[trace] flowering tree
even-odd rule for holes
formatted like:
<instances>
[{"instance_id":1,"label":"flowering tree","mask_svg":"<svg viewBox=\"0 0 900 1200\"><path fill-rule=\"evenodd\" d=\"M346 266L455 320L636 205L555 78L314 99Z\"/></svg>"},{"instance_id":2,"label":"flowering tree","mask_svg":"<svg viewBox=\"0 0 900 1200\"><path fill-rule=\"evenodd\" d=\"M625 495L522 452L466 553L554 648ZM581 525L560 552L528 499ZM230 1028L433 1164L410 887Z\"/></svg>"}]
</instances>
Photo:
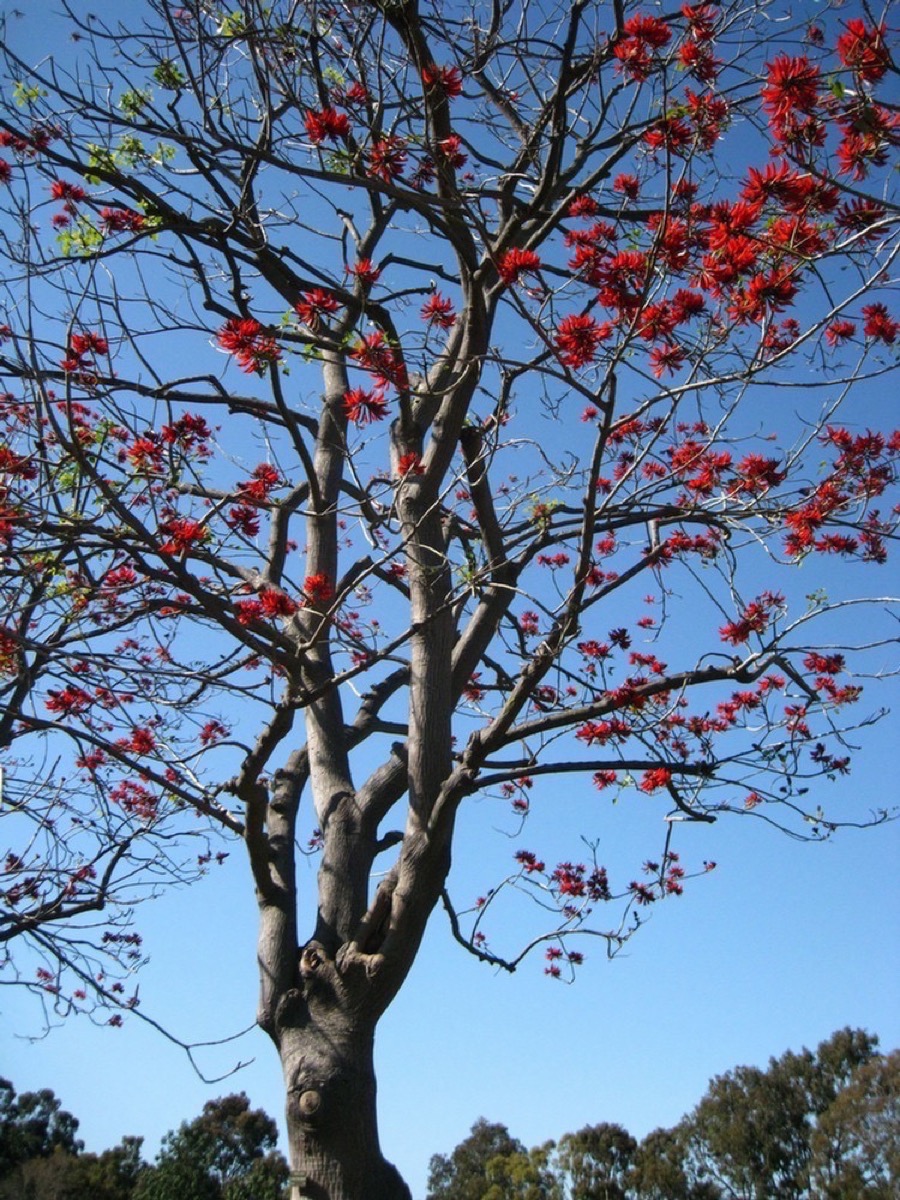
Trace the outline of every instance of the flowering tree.
<instances>
[{"instance_id":1,"label":"flowering tree","mask_svg":"<svg viewBox=\"0 0 900 1200\"><path fill-rule=\"evenodd\" d=\"M416 0L144 3L128 31L70 13L75 44L33 68L7 39L0 170L4 210L2 571L2 740L5 756L4 968L61 1010L134 1004L126 978L142 950L130 913L142 897L203 871L227 836L245 844L259 903L260 1020L284 1064L291 1157L310 1195L348 1200L409 1194L377 1146L372 1048L376 1023L406 979L432 911L443 904L455 939L485 962L513 969L531 953L551 978L569 978L582 961L580 933L616 952L645 910L714 864L681 865L674 824L742 813L809 838L884 815L866 810L823 812L817 780L846 772L860 675L890 666L881 648L895 631L875 577L896 531L891 496L900 436L870 428L900 328L888 302L899 211L886 192L897 117L877 97L894 68L881 24L840 14L808 29L770 22L766 4L689 5L666 12L621 1L474 5ZM658 809L668 833L644 867L617 879L596 854L554 863L528 835L546 775ZM449 871L456 815L479 793L504 807L517 847L482 898L454 895ZM298 895L297 853L320 854L316 895ZM505 949L512 902L524 904L521 944Z\"/></svg>"}]
</instances>

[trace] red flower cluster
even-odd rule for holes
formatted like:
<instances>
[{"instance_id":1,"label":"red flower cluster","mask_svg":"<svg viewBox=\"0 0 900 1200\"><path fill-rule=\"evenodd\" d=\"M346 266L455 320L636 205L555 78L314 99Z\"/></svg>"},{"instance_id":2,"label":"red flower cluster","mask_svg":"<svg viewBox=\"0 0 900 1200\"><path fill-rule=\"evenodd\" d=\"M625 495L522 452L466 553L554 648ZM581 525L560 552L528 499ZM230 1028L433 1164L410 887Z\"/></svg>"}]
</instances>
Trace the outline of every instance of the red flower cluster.
<instances>
[{"instance_id":1,"label":"red flower cluster","mask_svg":"<svg viewBox=\"0 0 900 1200\"><path fill-rule=\"evenodd\" d=\"M352 275L357 278L364 288L369 288L380 278L380 270L373 265L370 259L364 258L359 260L352 266L347 268L347 273Z\"/></svg>"},{"instance_id":2,"label":"red flower cluster","mask_svg":"<svg viewBox=\"0 0 900 1200\"><path fill-rule=\"evenodd\" d=\"M788 146L821 145L825 136L825 129L818 112L820 76L819 68L805 56L792 56L783 53L767 65L767 84L762 90L763 106L769 117L770 128L778 141Z\"/></svg>"},{"instance_id":3,"label":"red flower cluster","mask_svg":"<svg viewBox=\"0 0 900 1200\"><path fill-rule=\"evenodd\" d=\"M349 421L358 426L363 426L384 419L388 413L388 405L381 390L367 391L361 388L354 388L345 393L343 399L344 411Z\"/></svg>"},{"instance_id":4,"label":"red flower cluster","mask_svg":"<svg viewBox=\"0 0 900 1200\"><path fill-rule=\"evenodd\" d=\"M607 323L601 324L588 314L569 315L561 321L556 334L555 343L562 363L568 367L578 368L594 362L601 344L611 333L611 326Z\"/></svg>"},{"instance_id":5,"label":"red flower cluster","mask_svg":"<svg viewBox=\"0 0 900 1200\"><path fill-rule=\"evenodd\" d=\"M335 141L348 138L350 134L350 123L348 115L330 107L319 111L307 110L304 123L309 140L317 146L328 139Z\"/></svg>"},{"instance_id":6,"label":"red flower cluster","mask_svg":"<svg viewBox=\"0 0 900 1200\"><path fill-rule=\"evenodd\" d=\"M96 369L96 365L92 356L99 354L106 355L110 352L107 339L92 332L71 333L68 354L61 364L63 370L67 373L93 373Z\"/></svg>"},{"instance_id":7,"label":"red flower cluster","mask_svg":"<svg viewBox=\"0 0 900 1200\"><path fill-rule=\"evenodd\" d=\"M302 590L311 604L326 604L334 598L334 585L330 578L324 573L317 573L306 576Z\"/></svg>"},{"instance_id":8,"label":"red flower cluster","mask_svg":"<svg viewBox=\"0 0 900 1200\"><path fill-rule=\"evenodd\" d=\"M405 139L393 134L375 141L368 150L369 172L372 176L388 183L402 177L408 157Z\"/></svg>"},{"instance_id":9,"label":"red flower cluster","mask_svg":"<svg viewBox=\"0 0 900 1200\"><path fill-rule=\"evenodd\" d=\"M650 16L636 15L626 20L623 31L624 36L617 40L613 47L613 54L620 64L620 68L633 79L639 82L646 80L652 68L653 52L667 45L671 37L671 29L662 19Z\"/></svg>"},{"instance_id":10,"label":"red flower cluster","mask_svg":"<svg viewBox=\"0 0 900 1200\"><path fill-rule=\"evenodd\" d=\"M106 233L115 233L124 232L139 233L144 227L146 219L143 215L127 208L121 207L105 207L100 210L99 216L101 226Z\"/></svg>"},{"instance_id":11,"label":"red flower cluster","mask_svg":"<svg viewBox=\"0 0 900 1200\"><path fill-rule=\"evenodd\" d=\"M861 18L853 18L846 21L845 32L838 37L836 45L837 52L843 65L853 70L862 81L869 83L876 82L882 78L890 67L890 56L885 39L885 28L883 24L878 26L868 26Z\"/></svg>"},{"instance_id":12,"label":"red flower cluster","mask_svg":"<svg viewBox=\"0 0 900 1200\"><path fill-rule=\"evenodd\" d=\"M638 786L640 790L648 794L652 793L668 785L671 780L671 771L663 767L659 767L650 769L644 772L641 780Z\"/></svg>"},{"instance_id":13,"label":"red flower cluster","mask_svg":"<svg viewBox=\"0 0 900 1200\"><path fill-rule=\"evenodd\" d=\"M421 317L429 324L445 329L449 329L455 324L456 318L451 300L443 297L440 293L436 293L426 301L421 310Z\"/></svg>"},{"instance_id":14,"label":"red flower cluster","mask_svg":"<svg viewBox=\"0 0 900 1200\"><path fill-rule=\"evenodd\" d=\"M301 299L295 306L295 311L302 322L311 328L315 329L319 327L322 317L332 314L340 308L340 303L332 294L320 288L316 288L308 292L304 292Z\"/></svg>"},{"instance_id":15,"label":"red flower cluster","mask_svg":"<svg viewBox=\"0 0 900 1200\"><path fill-rule=\"evenodd\" d=\"M426 87L440 91L450 100L459 97L462 92L462 79L460 69L455 66L438 66L432 62L422 69L422 80Z\"/></svg>"},{"instance_id":16,"label":"red flower cluster","mask_svg":"<svg viewBox=\"0 0 900 1200\"><path fill-rule=\"evenodd\" d=\"M253 318L230 318L217 334L217 341L221 348L234 355L241 370L247 373L256 372L263 374L268 366L281 358L281 351L273 335L265 331L262 325Z\"/></svg>"},{"instance_id":17,"label":"red flower cluster","mask_svg":"<svg viewBox=\"0 0 900 1200\"><path fill-rule=\"evenodd\" d=\"M387 344L382 331L378 331L366 336L349 351L351 357L372 374L377 384L381 387L392 386L403 391L408 385L406 367L398 351Z\"/></svg>"},{"instance_id":18,"label":"red flower cluster","mask_svg":"<svg viewBox=\"0 0 900 1200\"><path fill-rule=\"evenodd\" d=\"M399 456L397 463L397 476L404 477L408 475L420 475L424 473L421 456L418 452L411 451Z\"/></svg>"},{"instance_id":19,"label":"red flower cluster","mask_svg":"<svg viewBox=\"0 0 900 1200\"><path fill-rule=\"evenodd\" d=\"M775 612L784 606L784 596L767 591L746 606L738 620L724 625L719 631L721 639L735 646L748 642L752 633L761 634L770 624Z\"/></svg>"},{"instance_id":20,"label":"red flower cluster","mask_svg":"<svg viewBox=\"0 0 900 1200\"><path fill-rule=\"evenodd\" d=\"M92 705L93 699L89 693L79 686L71 684L60 690L49 690L45 703L47 710L65 718L82 714Z\"/></svg>"},{"instance_id":21,"label":"red flower cluster","mask_svg":"<svg viewBox=\"0 0 900 1200\"><path fill-rule=\"evenodd\" d=\"M503 282L508 285L512 285L518 281L521 275L537 271L541 265L540 257L533 251L525 249L513 248L505 253L497 264L498 273Z\"/></svg>"},{"instance_id":22,"label":"red flower cluster","mask_svg":"<svg viewBox=\"0 0 900 1200\"><path fill-rule=\"evenodd\" d=\"M254 504L265 504L269 502L271 490L281 485L283 481L276 467L269 463L261 463L255 467L249 480L240 484L236 490L243 502Z\"/></svg>"},{"instance_id":23,"label":"red flower cluster","mask_svg":"<svg viewBox=\"0 0 900 1200\"><path fill-rule=\"evenodd\" d=\"M160 524L160 533L164 535L165 540L160 543L159 549L161 553L170 555L187 554L197 546L201 545L209 540L209 530L202 522L195 519L184 517L173 517Z\"/></svg>"}]
</instances>

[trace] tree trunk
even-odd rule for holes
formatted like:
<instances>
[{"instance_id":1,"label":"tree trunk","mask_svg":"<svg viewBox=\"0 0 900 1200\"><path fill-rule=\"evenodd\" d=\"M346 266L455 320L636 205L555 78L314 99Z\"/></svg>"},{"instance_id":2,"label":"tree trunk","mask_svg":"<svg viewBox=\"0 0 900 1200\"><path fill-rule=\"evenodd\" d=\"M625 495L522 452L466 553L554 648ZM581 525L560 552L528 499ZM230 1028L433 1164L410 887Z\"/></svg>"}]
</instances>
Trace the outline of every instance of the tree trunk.
<instances>
[{"instance_id":1,"label":"tree trunk","mask_svg":"<svg viewBox=\"0 0 900 1200\"><path fill-rule=\"evenodd\" d=\"M411 1193L394 1166L384 1159L379 1144L376 1109L376 1086L373 1057L375 1020L354 1003L334 965L314 942L303 951L301 973L307 986L286 996L278 1014L279 1046L287 1093L286 1114L293 1185L290 1200L411 1200ZM309 986L315 972L315 986Z\"/></svg>"}]
</instances>

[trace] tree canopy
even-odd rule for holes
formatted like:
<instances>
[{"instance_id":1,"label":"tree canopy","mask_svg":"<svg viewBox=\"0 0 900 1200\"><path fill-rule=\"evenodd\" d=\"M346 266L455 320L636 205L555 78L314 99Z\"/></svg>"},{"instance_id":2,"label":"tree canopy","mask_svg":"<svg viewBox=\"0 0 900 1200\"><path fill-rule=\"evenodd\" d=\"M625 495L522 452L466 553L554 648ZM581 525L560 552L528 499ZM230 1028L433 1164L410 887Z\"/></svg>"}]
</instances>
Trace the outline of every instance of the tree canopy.
<instances>
[{"instance_id":1,"label":"tree canopy","mask_svg":"<svg viewBox=\"0 0 900 1200\"><path fill-rule=\"evenodd\" d=\"M897 434L880 383L895 366L899 324L890 307L898 223L890 160L897 118L883 97L896 71L883 22L823 8L812 24L765 0L663 9L618 0L479 5L413 0L140 1L126 17L65 12L73 42L33 64L6 25L0 121L0 372L0 544L0 746L4 751L2 969L61 1015L98 1007L114 1025L139 1005L132 975L144 955L134 909L164 888L191 882L242 841L259 907L260 1023L277 1046L286 1080L292 1165L336 1200L398 1200L408 1192L378 1148L372 1051L376 1024L405 981L432 913L443 906L453 938L477 959L511 971L534 958L551 979L573 979L591 945L616 954L651 907L715 865L682 861L679 824L755 818L804 839L886 819L883 806L827 802L825 786L851 769L850 735L878 715L860 682L894 670L895 600L878 577L896 534ZM553 840L554 778L594 801L592 822L651 805L661 821L642 864L607 861L591 828ZM451 873L455 830L478 796L507 836L483 852L477 893ZM318 856L315 886L298 880L299 855Z\"/></svg>"}]
</instances>

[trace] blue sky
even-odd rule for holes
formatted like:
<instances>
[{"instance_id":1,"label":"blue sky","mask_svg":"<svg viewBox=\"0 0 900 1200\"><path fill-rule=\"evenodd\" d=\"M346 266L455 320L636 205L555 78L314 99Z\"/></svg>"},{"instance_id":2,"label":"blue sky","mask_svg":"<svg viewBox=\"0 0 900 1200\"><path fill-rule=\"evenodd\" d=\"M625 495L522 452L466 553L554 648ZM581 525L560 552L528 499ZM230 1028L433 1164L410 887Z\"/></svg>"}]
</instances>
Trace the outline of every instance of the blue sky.
<instances>
[{"instance_id":1,"label":"blue sky","mask_svg":"<svg viewBox=\"0 0 900 1200\"><path fill-rule=\"evenodd\" d=\"M699 1099L710 1077L741 1063L764 1063L769 1056L816 1043L843 1025L864 1027L880 1036L884 1050L900 1046L900 898L896 884L900 826L844 831L824 846L790 841L750 817L678 830L676 846L689 869L713 858L717 871L690 883L684 896L656 906L638 937L611 963L593 946L574 987L548 980L539 956L510 978L473 961L451 942L443 915L438 911L410 980L382 1023L378 1047L381 1125L384 1148L422 1198L429 1156L451 1150L480 1114L503 1123L530 1145L596 1121L619 1121L637 1135L675 1121ZM207 1099L238 1089L279 1119L283 1102L278 1057L259 1031L198 1055L207 1075L224 1074L239 1060L250 1064L221 1083L203 1085L182 1052L131 1016L118 1031L77 1019L33 1040L44 1028L34 1000L8 988L0 996L5 1041L0 1070L20 1090L49 1086L78 1118L87 1148L98 1151L128 1134L142 1134L151 1157L163 1133L197 1114ZM139 914L150 961L140 978L142 1008L184 1041L222 1039L252 1025L255 1008L255 913L248 872L238 846L226 864L189 892L172 893ZM596 833L626 874L659 849L664 832L660 809L633 795L615 809L592 793L575 802L571 784L546 782L535 788L532 805L571 847L580 832ZM898 802L895 715L864 735L851 775L828 789L827 800L854 814ZM462 820L454 876L465 899L493 881L481 869L484 834L496 823L489 803L474 801ZM897 564L865 573L864 585L885 594L898 591ZM886 388L855 413L856 425L877 424L889 398ZM897 666L897 649L884 660Z\"/></svg>"}]
</instances>

